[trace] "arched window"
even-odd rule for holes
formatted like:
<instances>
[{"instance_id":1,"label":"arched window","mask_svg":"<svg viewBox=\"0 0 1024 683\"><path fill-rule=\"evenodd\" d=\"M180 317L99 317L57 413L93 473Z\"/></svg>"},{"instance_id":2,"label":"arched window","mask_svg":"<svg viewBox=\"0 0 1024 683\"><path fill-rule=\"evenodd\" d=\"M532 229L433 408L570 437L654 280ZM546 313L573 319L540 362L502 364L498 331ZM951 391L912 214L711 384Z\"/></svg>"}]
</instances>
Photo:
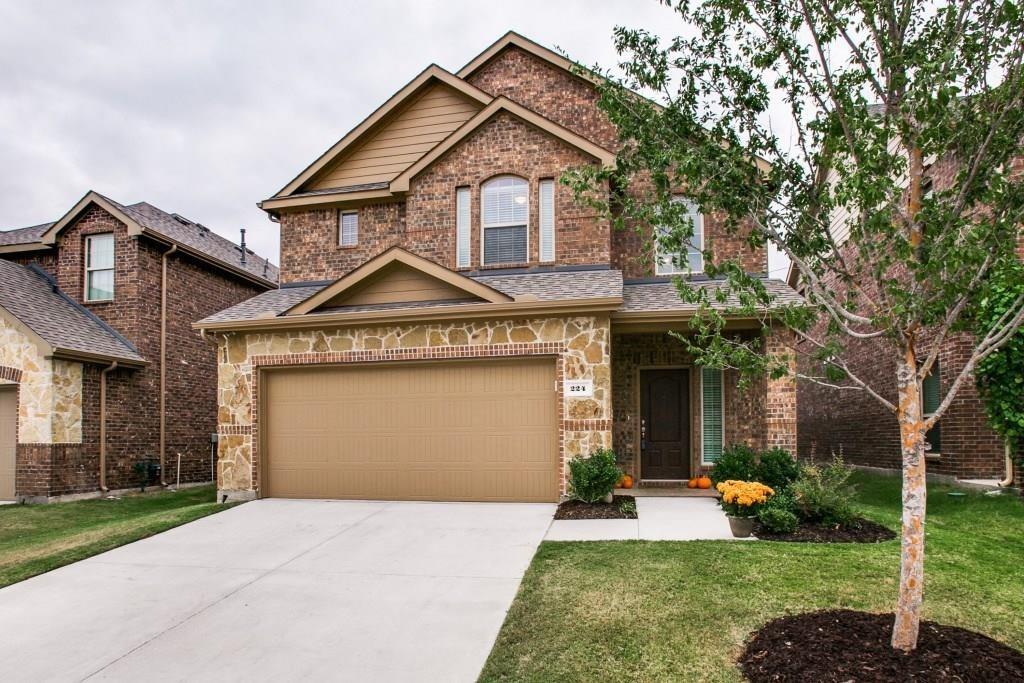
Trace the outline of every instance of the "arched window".
<instances>
[{"instance_id":1,"label":"arched window","mask_svg":"<svg viewBox=\"0 0 1024 683\"><path fill-rule=\"evenodd\" d=\"M513 176L501 176L491 179L481 186L482 262L485 265L523 263L528 261L528 242L529 188L527 180Z\"/></svg>"}]
</instances>

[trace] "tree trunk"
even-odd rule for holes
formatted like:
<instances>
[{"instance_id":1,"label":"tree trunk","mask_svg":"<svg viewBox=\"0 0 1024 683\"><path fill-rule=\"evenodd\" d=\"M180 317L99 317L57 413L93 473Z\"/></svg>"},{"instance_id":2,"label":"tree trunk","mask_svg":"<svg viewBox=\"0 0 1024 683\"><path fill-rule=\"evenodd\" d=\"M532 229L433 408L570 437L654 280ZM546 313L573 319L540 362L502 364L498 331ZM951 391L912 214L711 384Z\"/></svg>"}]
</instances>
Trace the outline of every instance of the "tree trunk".
<instances>
[{"instance_id":1,"label":"tree trunk","mask_svg":"<svg viewBox=\"0 0 1024 683\"><path fill-rule=\"evenodd\" d=\"M926 473L924 452L925 432L921 409L920 385L917 380L915 354L911 347L897 367L898 395L898 417L900 429L903 470L902 493L902 520L901 563L899 593L891 642L894 648L907 652L912 651L917 645L923 598L925 535L924 531L926 504Z\"/></svg>"}]
</instances>

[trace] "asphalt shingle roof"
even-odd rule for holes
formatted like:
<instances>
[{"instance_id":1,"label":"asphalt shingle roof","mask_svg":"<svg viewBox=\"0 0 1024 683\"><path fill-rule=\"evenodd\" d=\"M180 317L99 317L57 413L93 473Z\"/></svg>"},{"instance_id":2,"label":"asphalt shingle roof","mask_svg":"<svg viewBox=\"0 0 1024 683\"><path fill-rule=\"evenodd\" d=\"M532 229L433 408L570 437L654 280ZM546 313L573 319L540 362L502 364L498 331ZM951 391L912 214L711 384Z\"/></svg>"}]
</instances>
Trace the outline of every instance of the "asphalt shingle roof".
<instances>
[{"instance_id":1,"label":"asphalt shingle roof","mask_svg":"<svg viewBox=\"0 0 1024 683\"><path fill-rule=\"evenodd\" d=\"M40 237L54 224L52 222L39 225L17 229L0 231L0 246L31 244L39 241Z\"/></svg>"},{"instance_id":2,"label":"asphalt shingle roof","mask_svg":"<svg viewBox=\"0 0 1024 683\"><path fill-rule=\"evenodd\" d=\"M94 315L59 291L48 277L39 271L0 258L0 305L27 327L57 350L76 352L135 363L145 362L133 345Z\"/></svg>"},{"instance_id":3,"label":"asphalt shingle roof","mask_svg":"<svg viewBox=\"0 0 1024 683\"><path fill-rule=\"evenodd\" d=\"M539 301L578 300L619 296L622 290L622 276L619 270L595 270L591 271L557 271L521 274L501 274L472 276L472 279L511 296L533 295ZM275 317L327 287L329 282L304 286L287 287L262 293L241 303L203 319L201 323L230 322ZM453 302L417 302L413 303L353 306L333 308L328 312L367 312L371 311L421 308L430 305L449 305Z\"/></svg>"},{"instance_id":4,"label":"asphalt shingle roof","mask_svg":"<svg viewBox=\"0 0 1024 683\"><path fill-rule=\"evenodd\" d=\"M620 311L627 312L666 311L690 312L698 310L696 305L685 302L680 297L674 281L665 281L625 284L623 288L623 304ZM803 303L803 298L784 281L775 279L764 279L763 281L767 290L776 297L776 303L780 305ZM693 280L690 286L712 289L722 285L723 281L709 280ZM721 308L738 305L738 299L731 294L725 306L715 306Z\"/></svg>"}]
</instances>

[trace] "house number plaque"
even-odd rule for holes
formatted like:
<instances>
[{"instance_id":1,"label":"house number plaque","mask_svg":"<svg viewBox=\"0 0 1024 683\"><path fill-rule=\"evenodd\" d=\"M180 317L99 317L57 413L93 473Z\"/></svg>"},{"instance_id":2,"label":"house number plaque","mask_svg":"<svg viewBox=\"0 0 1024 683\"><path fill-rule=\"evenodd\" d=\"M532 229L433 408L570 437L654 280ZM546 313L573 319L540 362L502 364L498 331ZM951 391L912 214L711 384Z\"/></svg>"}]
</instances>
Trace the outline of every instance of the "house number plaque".
<instances>
[{"instance_id":1,"label":"house number plaque","mask_svg":"<svg viewBox=\"0 0 1024 683\"><path fill-rule=\"evenodd\" d=\"M589 398L593 396L593 380L587 379L582 379L578 380L564 380L564 395L570 398Z\"/></svg>"}]
</instances>

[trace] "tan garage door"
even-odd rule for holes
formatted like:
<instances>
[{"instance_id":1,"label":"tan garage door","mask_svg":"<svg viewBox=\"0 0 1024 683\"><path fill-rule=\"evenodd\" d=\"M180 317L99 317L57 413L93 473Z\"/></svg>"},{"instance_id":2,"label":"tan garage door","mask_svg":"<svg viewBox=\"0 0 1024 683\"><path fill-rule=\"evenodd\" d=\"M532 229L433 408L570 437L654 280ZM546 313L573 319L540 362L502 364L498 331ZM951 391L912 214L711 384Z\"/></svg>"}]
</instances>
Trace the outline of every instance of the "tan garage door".
<instances>
[{"instance_id":1,"label":"tan garage door","mask_svg":"<svg viewBox=\"0 0 1024 683\"><path fill-rule=\"evenodd\" d=\"M17 394L13 387L0 387L0 500L12 500L15 496L15 464L17 408Z\"/></svg>"},{"instance_id":2,"label":"tan garage door","mask_svg":"<svg viewBox=\"0 0 1024 683\"><path fill-rule=\"evenodd\" d=\"M556 501L558 496L557 415L553 360L465 361L270 370L264 374L263 494L275 497L471 501Z\"/></svg>"}]
</instances>

